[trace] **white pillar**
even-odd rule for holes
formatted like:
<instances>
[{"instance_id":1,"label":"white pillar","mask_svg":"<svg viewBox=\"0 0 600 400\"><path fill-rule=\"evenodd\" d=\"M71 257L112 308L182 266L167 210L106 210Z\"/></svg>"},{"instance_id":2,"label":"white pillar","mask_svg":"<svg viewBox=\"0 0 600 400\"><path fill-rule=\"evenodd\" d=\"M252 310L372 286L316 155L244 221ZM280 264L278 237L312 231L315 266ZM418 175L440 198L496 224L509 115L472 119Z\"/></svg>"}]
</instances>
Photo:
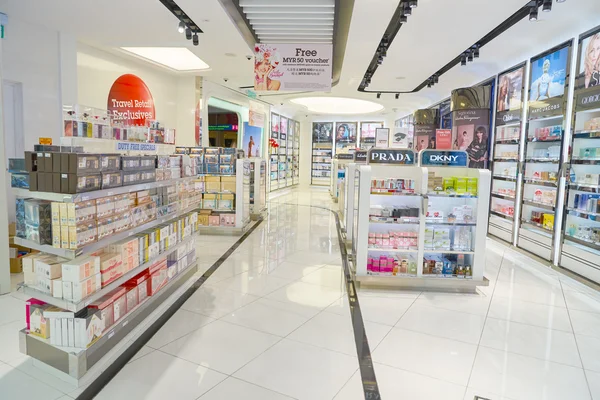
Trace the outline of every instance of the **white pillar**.
<instances>
[{"instance_id":1,"label":"white pillar","mask_svg":"<svg viewBox=\"0 0 600 400\"><path fill-rule=\"evenodd\" d=\"M8 215L7 192L4 190L0 190L0 219L0 294L4 294L9 293L11 288L8 237ZM3 96L0 96L0 143L5 143L3 113L4 108L3 101ZM3 39L0 39L0 93L3 93L3 68L4 58L2 52ZM0 172L0 188L7 188L7 174ZM6 168L7 164L4 148L0 152L0 165L3 169Z\"/></svg>"}]
</instances>

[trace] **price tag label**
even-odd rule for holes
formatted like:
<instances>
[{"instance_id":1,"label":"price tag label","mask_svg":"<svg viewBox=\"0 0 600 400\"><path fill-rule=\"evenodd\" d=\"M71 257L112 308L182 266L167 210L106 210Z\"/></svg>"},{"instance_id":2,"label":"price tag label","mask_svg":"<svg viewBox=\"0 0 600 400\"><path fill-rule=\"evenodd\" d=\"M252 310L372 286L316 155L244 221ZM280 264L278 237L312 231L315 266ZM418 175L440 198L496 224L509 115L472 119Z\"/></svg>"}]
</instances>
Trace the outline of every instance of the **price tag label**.
<instances>
[{"instance_id":1,"label":"price tag label","mask_svg":"<svg viewBox=\"0 0 600 400\"><path fill-rule=\"evenodd\" d=\"M114 330L112 331L108 334L108 339L110 339L114 336L115 332Z\"/></svg>"}]
</instances>

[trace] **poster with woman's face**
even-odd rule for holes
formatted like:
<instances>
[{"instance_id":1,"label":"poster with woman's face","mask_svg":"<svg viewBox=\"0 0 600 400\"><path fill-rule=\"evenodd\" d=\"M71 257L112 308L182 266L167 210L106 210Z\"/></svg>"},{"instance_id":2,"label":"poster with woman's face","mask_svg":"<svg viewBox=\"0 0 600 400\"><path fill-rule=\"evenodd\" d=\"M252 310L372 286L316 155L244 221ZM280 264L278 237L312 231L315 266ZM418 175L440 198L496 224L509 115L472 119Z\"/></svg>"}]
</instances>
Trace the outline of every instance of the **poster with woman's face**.
<instances>
[{"instance_id":1,"label":"poster with woman's face","mask_svg":"<svg viewBox=\"0 0 600 400\"><path fill-rule=\"evenodd\" d=\"M271 126L272 132L279 132L280 122L280 116L276 114L272 114L272 119Z\"/></svg>"},{"instance_id":2,"label":"poster with woman's face","mask_svg":"<svg viewBox=\"0 0 600 400\"><path fill-rule=\"evenodd\" d=\"M321 122L319 123L313 123L313 143L331 143L333 138L332 134L333 132L333 122Z\"/></svg>"},{"instance_id":3,"label":"poster with woman's face","mask_svg":"<svg viewBox=\"0 0 600 400\"><path fill-rule=\"evenodd\" d=\"M356 139L357 137L356 133L357 129L357 123L353 122L337 122L336 125L336 143L356 143Z\"/></svg>"},{"instance_id":4,"label":"poster with woman's face","mask_svg":"<svg viewBox=\"0 0 600 400\"><path fill-rule=\"evenodd\" d=\"M589 36L581 41L579 54L580 54L578 71L576 89L587 88L598 86L600 86L600 32Z\"/></svg>"},{"instance_id":5,"label":"poster with woman's face","mask_svg":"<svg viewBox=\"0 0 600 400\"><path fill-rule=\"evenodd\" d=\"M284 117L281 117L280 120L280 130L279 132L283 134L287 134L288 128L288 119Z\"/></svg>"},{"instance_id":6,"label":"poster with woman's face","mask_svg":"<svg viewBox=\"0 0 600 400\"><path fill-rule=\"evenodd\" d=\"M569 47L565 47L550 54L531 61L530 101L538 101L564 95L565 86L569 53Z\"/></svg>"},{"instance_id":7,"label":"poster with woman's face","mask_svg":"<svg viewBox=\"0 0 600 400\"><path fill-rule=\"evenodd\" d=\"M524 66L516 70L499 76L497 107L497 112L513 110L517 110L521 108L522 100L523 76L524 72Z\"/></svg>"}]
</instances>

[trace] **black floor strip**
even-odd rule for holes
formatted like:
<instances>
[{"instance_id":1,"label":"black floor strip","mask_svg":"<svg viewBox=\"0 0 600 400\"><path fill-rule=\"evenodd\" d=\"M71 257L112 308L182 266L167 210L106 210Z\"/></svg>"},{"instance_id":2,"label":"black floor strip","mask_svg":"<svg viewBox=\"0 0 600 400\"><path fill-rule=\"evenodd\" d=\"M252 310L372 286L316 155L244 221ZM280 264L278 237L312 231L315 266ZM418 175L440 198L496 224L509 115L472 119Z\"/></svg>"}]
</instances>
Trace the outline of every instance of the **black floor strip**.
<instances>
[{"instance_id":1,"label":"black floor strip","mask_svg":"<svg viewBox=\"0 0 600 400\"><path fill-rule=\"evenodd\" d=\"M244 234L199 278L184 293L130 346L95 380L77 397L77 400L82 400L93 399L118 373L156 333L204 283L221 265L247 238L260 224L262 220L256 223Z\"/></svg>"},{"instance_id":2,"label":"black floor strip","mask_svg":"<svg viewBox=\"0 0 600 400\"><path fill-rule=\"evenodd\" d=\"M299 206L303 206L317 208L329 211L334 215L336 223L337 233L346 283L346 287L354 333L355 343L359 362L359 366L364 394L366 400L380 400L381 398L374 370L373 363L357 294L348 263L348 256L342 234L341 226L338 213L326 207L284 203L275 203L275 204Z\"/></svg>"}]
</instances>

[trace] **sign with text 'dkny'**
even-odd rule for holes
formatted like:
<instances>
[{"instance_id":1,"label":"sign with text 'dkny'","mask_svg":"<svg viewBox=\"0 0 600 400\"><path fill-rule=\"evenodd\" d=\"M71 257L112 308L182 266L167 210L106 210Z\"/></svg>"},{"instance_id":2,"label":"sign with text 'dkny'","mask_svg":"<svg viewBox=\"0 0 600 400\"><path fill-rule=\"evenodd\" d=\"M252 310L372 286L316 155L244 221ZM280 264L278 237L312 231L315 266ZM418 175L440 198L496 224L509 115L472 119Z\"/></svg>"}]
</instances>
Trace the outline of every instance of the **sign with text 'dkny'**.
<instances>
[{"instance_id":1,"label":"sign with text 'dkny'","mask_svg":"<svg viewBox=\"0 0 600 400\"><path fill-rule=\"evenodd\" d=\"M377 164L400 165L415 165L415 154L413 150L404 149L378 148L373 148L368 151L368 164Z\"/></svg>"},{"instance_id":2,"label":"sign with text 'dkny'","mask_svg":"<svg viewBox=\"0 0 600 400\"><path fill-rule=\"evenodd\" d=\"M458 150L448 150L444 151L438 150L425 150L420 153L421 166L446 167L468 167L468 156L467 152Z\"/></svg>"}]
</instances>

